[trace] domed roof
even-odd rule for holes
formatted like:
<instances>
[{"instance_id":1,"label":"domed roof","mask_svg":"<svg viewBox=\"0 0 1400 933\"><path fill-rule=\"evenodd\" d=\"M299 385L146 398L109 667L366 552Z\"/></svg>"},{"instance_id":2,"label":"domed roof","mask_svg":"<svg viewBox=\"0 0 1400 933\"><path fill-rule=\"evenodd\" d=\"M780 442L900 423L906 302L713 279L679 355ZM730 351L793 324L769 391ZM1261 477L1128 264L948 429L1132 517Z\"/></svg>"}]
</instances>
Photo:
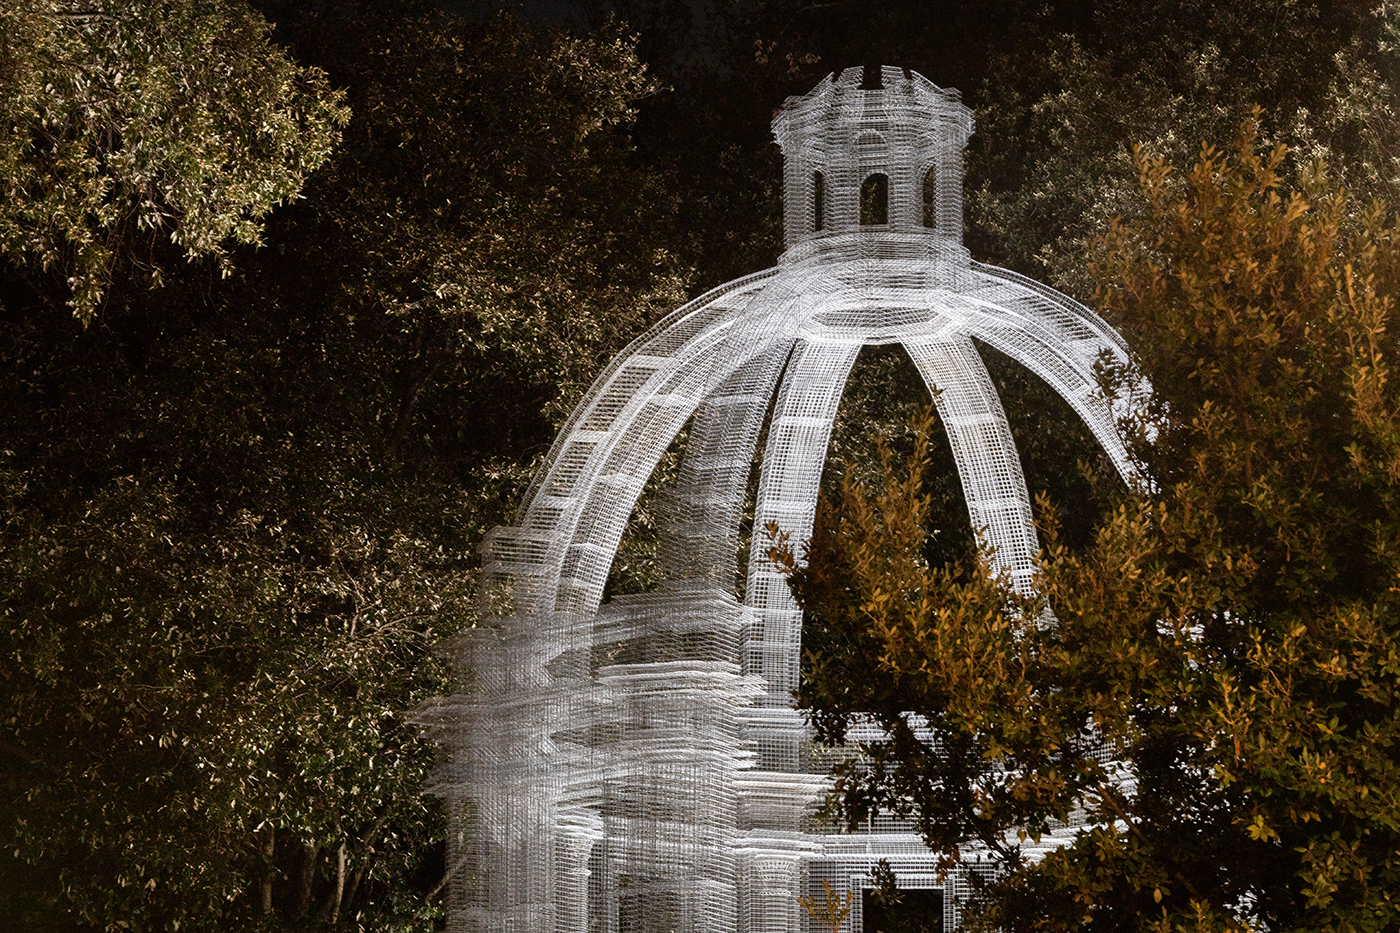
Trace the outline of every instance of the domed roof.
<instances>
[{"instance_id":1,"label":"domed roof","mask_svg":"<svg viewBox=\"0 0 1400 933\"><path fill-rule=\"evenodd\" d=\"M792 698L799 684L803 615L761 529L778 529L794 543L809 540L832 427L851 367L866 344L900 343L930 390L957 469L972 533L990 548L989 568L1030 594L1039 541L1014 439L978 342L1024 365L1077 412L1127 480L1135 471L1116 425L1144 391L1107 398L1097 377L1102 360L1130 366L1126 345L1092 310L1014 273L973 262L961 244L961 154L973 120L956 95L903 68L847 69L785 104L772 126L783 151L787 249L778 266L720 285L654 324L604 369L561 431L512 524L494 529L482 545L481 620L454 649L462 691L420 714L448 750L435 791L449 798L452 886L447 909L451 933L579 933L671 929L700 933L802 933L798 898L819 883L858 887L881 858L898 857L903 872L942 886L941 864L907 824L845 837L810 832L809 811L829 788ZM659 540L657 588L603 599L611 569L645 486L678 441L685 451L655 512Z\"/></svg>"}]
</instances>

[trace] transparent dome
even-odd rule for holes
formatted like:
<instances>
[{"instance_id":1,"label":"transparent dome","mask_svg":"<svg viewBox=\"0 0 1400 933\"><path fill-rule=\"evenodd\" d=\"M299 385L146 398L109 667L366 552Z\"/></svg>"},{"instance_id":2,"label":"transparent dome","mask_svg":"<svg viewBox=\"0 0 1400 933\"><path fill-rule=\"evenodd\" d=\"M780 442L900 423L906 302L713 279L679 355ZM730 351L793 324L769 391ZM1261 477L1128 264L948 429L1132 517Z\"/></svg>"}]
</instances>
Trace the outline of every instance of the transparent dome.
<instances>
[{"instance_id":1,"label":"transparent dome","mask_svg":"<svg viewBox=\"0 0 1400 933\"><path fill-rule=\"evenodd\" d=\"M445 751L436 791L446 799L450 821L448 925L456 933L800 933L808 922L796 898L832 887L857 893L877 860L888 858L903 886L941 891L949 924L961 874L943 878L916 833L896 821L851 837L816 831L809 815L826 790L825 766L792 702L801 658L802 615L759 533L741 566L743 530L775 524L798 543L809 537L831 429L849 372L862 346L897 343L905 349L930 390L953 451L973 532L994 548L992 566L1024 591L1031 586L1038 543L1015 442L974 340L999 350L1041 377L1078 413L1127 480L1133 471L1116 426L1135 398L1104 398L1094 372L1101 359L1128 364L1125 344L1095 313L1043 285L969 259L961 243L961 152L973 120L957 96L904 69L883 67L877 83L851 68L783 106L773 125L784 154L786 250L777 266L720 286L676 311L640 336L602 372L558 436L511 526L494 529L482 546L481 624L452 646L461 692L421 711ZM683 429L688 433L679 471L659 508L661 582L655 590L601 602L609 571L643 486ZM849 928L862 924L858 897Z\"/></svg>"}]
</instances>

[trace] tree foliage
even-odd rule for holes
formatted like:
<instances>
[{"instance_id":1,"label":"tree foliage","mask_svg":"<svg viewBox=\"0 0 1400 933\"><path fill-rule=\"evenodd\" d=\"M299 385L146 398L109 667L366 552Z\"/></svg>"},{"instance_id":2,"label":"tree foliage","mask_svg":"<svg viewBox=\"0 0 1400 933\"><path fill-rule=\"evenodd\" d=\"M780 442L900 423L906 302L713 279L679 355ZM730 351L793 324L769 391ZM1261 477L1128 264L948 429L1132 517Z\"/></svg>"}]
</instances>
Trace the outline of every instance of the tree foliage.
<instances>
[{"instance_id":1,"label":"tree foliage","mask_svg":"<svg viewBox=\"0 0 1400 933\"><path fill-rule=\"evenodd\" d=\"M646 218L665 208L653 175L631 163L626 121L652 85L620 26L581 35L507 18L465 20L427 6L359 9L349 29L323 32L289 15L283 33L295 47L335 34L320 63L354 110L340 146L301 188L302 199L265 219L261 250L229 245L230 275L204 264L185 266L159 290L115 266L100 313L84 328L30 267L4 266L0 388L0 682L0 834L0 925L39 929L223 930L320 926L349 929L432 929L440 909L442 814L426 790L434 754L408 719L424 698L452 691L434 646L472 621L473 547L487 528L506 519L558 419L609 353L682 297L685 266L619 241L620 218ZM205 98L238 91L238 82L193 88Z\"/></svg>"},{"instance_id":2,"label":"tree foliage","mask_svg":"<svg viewBox=\"0 0 1400 933\"><path fill-rule=\"evenodd\" d=\"M258 244L263 216L276 205L294 198L307 176L325 161L348 114L320 71L299 66L269 40L269 24L243 4L221 0L149 0L116 3L63 0L15 0L0 10L0 170L0 252L66 279L72 311L85 324L92 320L118 265L138 269L158 283L165 252L157 241L168 238L189 259L214 254L228 271L227 243Z\"/></svg>"},{"instance_id":3,"label":"tree foliage","mask_svg":"<svg viewBox=\"0 0 1400 933\"><path fill-rule=\"evenodd\" d=\"M980 132L971 157L970 213L982 247L1001 261L1043 277L1085 299L1091 294L1086 243L1116 216L1130 216L1138 207L1136 170L1128 143L1140 143L1176 164L1190 161L1202 139L1225 140L1256 105L1266 108L1265 134L1293 150L1283 173L1292 177L1315 158L1327 158L1336 177L1363 198L1397 196L1400 177L1391 153L1397 129L1394 49L1386 37L1396 12L1391 6L1371 3L1245 2L1225 5L1188 0L1095 3L1089 29L1029 29L1022 49L996 49L997 62L976 95Z\"/></svg>"},{"instance_id":4,"label":"tree foliage","mask_svg":"<svg viewBox=\"0 0 1400 933\"><path fill-rule=\"evenodd\" d=\"M968 94L982 128L969 155L969 240L976 253L1086 292L1084 235L1117 213L1129 218L1098 253L1103 281L1133 282L1103 297L1164 391L1158 446L1141 450L1162 494L1124 500L1070 436L1073 414L1004 360L991 359L1034 488L1052 491L1041 518L1063 523L1055 547L1106 579L1103 632L1130 604L1140 620L1168 619L1161 591L1107 574L1112 549L1197 582L1216 539L1232 564L1182 666L1229 659L1231 702L1257 680L1252 631L1272 650L1324 651L1314 632L1271 642L1267 626L1311 600L1321 620L1372 600L1390 560L1374 548L1389 509L1378 478L1389 470L1387 337L1341 389L1330 374L1354 355L1333 291L1303 289L1352 261L1360 307L1388 289L1388 222L1330 194L1336 181L1371 195L1393 189L1395 9L1385 4L1024 3L793 2L687 5L660 0L542 5L577 15L567 28L467 4L366 0L325 5L268 0L144 0L124 4L10 0L0 13L0 412L0 926L58 929L429 928L441 879L439 815L423 794L431 754L404 720L422 697L451 690L429 646L471 620L473 549L486 529L506 519L559 423L612 352L690 294L772 263L780 249L780 161L767 129L775 103L835 69L872 60L906 65ZM1172 211L1195 191L1193 176L1149 173L1160 202L1129 200L1138 179L1129 138L1179 160L1258 101L1271 108L1265 134L1295 145L1254 197L1297 186L1308 205L1295 219L1249 228L1225 187L1217 232L1199 232L1203 259L1183 267ZM1199 801L1200 839L1281 855L1282 878L1299 866L1291 839L1314 840L1321 818L1294 825L1265 806L1260 840L1229 821L1260 797L1265 764L1234 765L1228 786L1207 773L1214 747L1188 729L1158 741L1164 800ZM942 532L921 551L975 634L1025 651L1040 643L1006 633L1005 597L969 567L957 482L934 444L920 494ZM833 587L810 637L847 709L906 709L879 647ZM857 476L881 477L862 440L925 390L897 356L874 353L856 369L833 449ZM952 831L991 838L1071 799L1107 740L1083 735L1028 800L1003 787L1005 769L973 770L997 807L970 804ZM1167 300L1194 268L1193 295L1274 315L1273 286L1313 295L1263 343L1242 322L1214 332ZM1071 917L1070 869L1115 893L1125 855L1091 863L1072 852L1020 890ZM1227 229L1240 256L1272 236L1289 245L1248 300L1209 270ZM1283 468L1250 459L1249 486L1279 517L1269 526L1239 490L1241 464L1185 428L1195 420L1236 444L1262 423ZM611 585L644 586L650 559L645 499ZM1217 395L1284 392L1267 347L1297 378L1289 406L1230 411ZM1321 753L1300 724L1269 769ZM1169 860L1145 845L1130 857L1190 876L1191 842ZM1363 693L1385 708L1373 677L1337 702L1340 727ZM1112 670L1098 641L1085 647L1084 678ZM1199 472L1222 484L1207 492L1169 493ZM1313 155L1328 155L1335 182L1301 173ZM1140 510L1167 509L1183 525L1153 525ZM890 442L900 456L922 444L908 431ZM1144 832L1170 821L1166 810L1137 819ZM1167 885L1162 902L1181 915L1181 889ZM1292 590L1259 582L1282 565ZM1321 264L1305 272L1303 227ZM1343 846L1360 823L1328 823ZM1243 161L1212 153L1221 179ZM1305 490L1291 470L1322 463ZM1203 680L1193 703L1225 695Z\"/></svg>"},{"instance_id":5,"label":"tree foliage","mask_svg":"<svg viewBox=\"0 0 1400 933\"><path fill-rule=\"evenodd\" d=\"M1389 321L1400 276L1400 225L1380 206L1357 205L1315 167L1301 188L1282 184L1283 146L1261 149L1251 120L1223 153L1207 146L1179 184L1164 161L1137 150L1145 208L1141 219L1117 223L1096 244L1100 305L1121 320L1156 393L1149 415L1129 428L1144 485L1125 491L1086 549L1069 549L1047 522L1036 599L1019 598L978 566L932 565L924 558L928 496L921 490L928 435L903 469L888 457L882 485L846 484L842 503L823 502L806 569L794 569L794 587L813 619L802 695L823 738L839 742L852 716L870 710L891 736L871 746L869 767L850 765L840 774L834 811L850 823L877 809L908 814L933 846L950 855L972 840L999 854L1003 873L986 890L979 922L987 928L1366 930L1394 926L1397 861L1396 650L1396 475L1400 467ZM1037 862L1025 858L1024 844L1069 821L1082 822L1071 844Z\"/></svg>"}]
</instances>

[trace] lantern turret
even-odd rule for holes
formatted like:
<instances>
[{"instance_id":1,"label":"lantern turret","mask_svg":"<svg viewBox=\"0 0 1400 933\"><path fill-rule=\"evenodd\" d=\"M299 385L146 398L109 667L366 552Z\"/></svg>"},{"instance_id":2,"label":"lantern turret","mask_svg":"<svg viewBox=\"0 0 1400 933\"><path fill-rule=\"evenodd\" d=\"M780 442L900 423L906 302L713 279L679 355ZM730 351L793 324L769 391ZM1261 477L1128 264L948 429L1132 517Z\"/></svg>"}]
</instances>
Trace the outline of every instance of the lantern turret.
<instances>
[{"instance_id":1,"label":"lantern turret","mask_svg":"<svg viewBox=\"0 0 1400 933\"><path fill-rule=\"evenodd\" d=\"M789 97L773 122L773 132L784 156L785 264L829 251L847 256L861 244L883 243L880 255L896 258L945 254L945 259L966 258L962 245L962 150L973 130L973 117L956 90L942 89L918 74L900 67L851 67L823 81L807 95Z\"/></svg>"}]
</instances>

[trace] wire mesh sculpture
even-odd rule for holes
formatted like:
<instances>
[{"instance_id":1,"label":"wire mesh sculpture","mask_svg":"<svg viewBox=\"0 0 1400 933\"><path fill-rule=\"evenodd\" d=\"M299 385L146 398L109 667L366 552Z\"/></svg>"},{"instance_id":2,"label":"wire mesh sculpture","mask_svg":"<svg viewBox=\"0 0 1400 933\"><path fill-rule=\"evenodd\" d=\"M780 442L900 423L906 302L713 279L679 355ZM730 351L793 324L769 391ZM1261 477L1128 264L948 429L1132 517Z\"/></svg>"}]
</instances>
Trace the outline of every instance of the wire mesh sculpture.
<instances>
[{"instance_id":1,"label":"wire mesh sculpture","mask_svg":"<svg viewBox=\"0 0 1400 933\"><path fill-rule=\"evenodd\" d=\"M1014 273L973 262L962 244L961 154L973 121L958 95L904 69L848 69L784 104L772 126L784 154L785 250L778 266L720 286L663 319L613 360L564 426L511 526L494 529L483 545L482 623L454 646L461 691L423 713L447 752L436 791L447 800L450 825L448 928L456 933L799 933L807 922L798 899L823 890L860 891L877 859L889 859L904 887L958 886L940 878L918 836L900 828L845 837L813 831L808 817L827 785L792 700L799 674L801 615L760 534L752 544L742 602L737 599L740 528L757 446L764 436L753 528L775 523L799 542L810 535L830 431L848 374L863 345L900 343L929 387L950 440L972 524L994 549L993 566L1026 590L1038 546L1026 486L1004 411L972 338L1014 358L1054 388L1082 418L1126 479L1132 469L1115 424L1126 402L1103 398L1094 373L1100 358L1126 364L1126 346L1103 320L1063 295ZM688 424L683 460L663 507L659 589L601 603L605 581L636 499L666 450ZM846 925L860 930L858 903Z\"/></svg>"}]
</instances>

